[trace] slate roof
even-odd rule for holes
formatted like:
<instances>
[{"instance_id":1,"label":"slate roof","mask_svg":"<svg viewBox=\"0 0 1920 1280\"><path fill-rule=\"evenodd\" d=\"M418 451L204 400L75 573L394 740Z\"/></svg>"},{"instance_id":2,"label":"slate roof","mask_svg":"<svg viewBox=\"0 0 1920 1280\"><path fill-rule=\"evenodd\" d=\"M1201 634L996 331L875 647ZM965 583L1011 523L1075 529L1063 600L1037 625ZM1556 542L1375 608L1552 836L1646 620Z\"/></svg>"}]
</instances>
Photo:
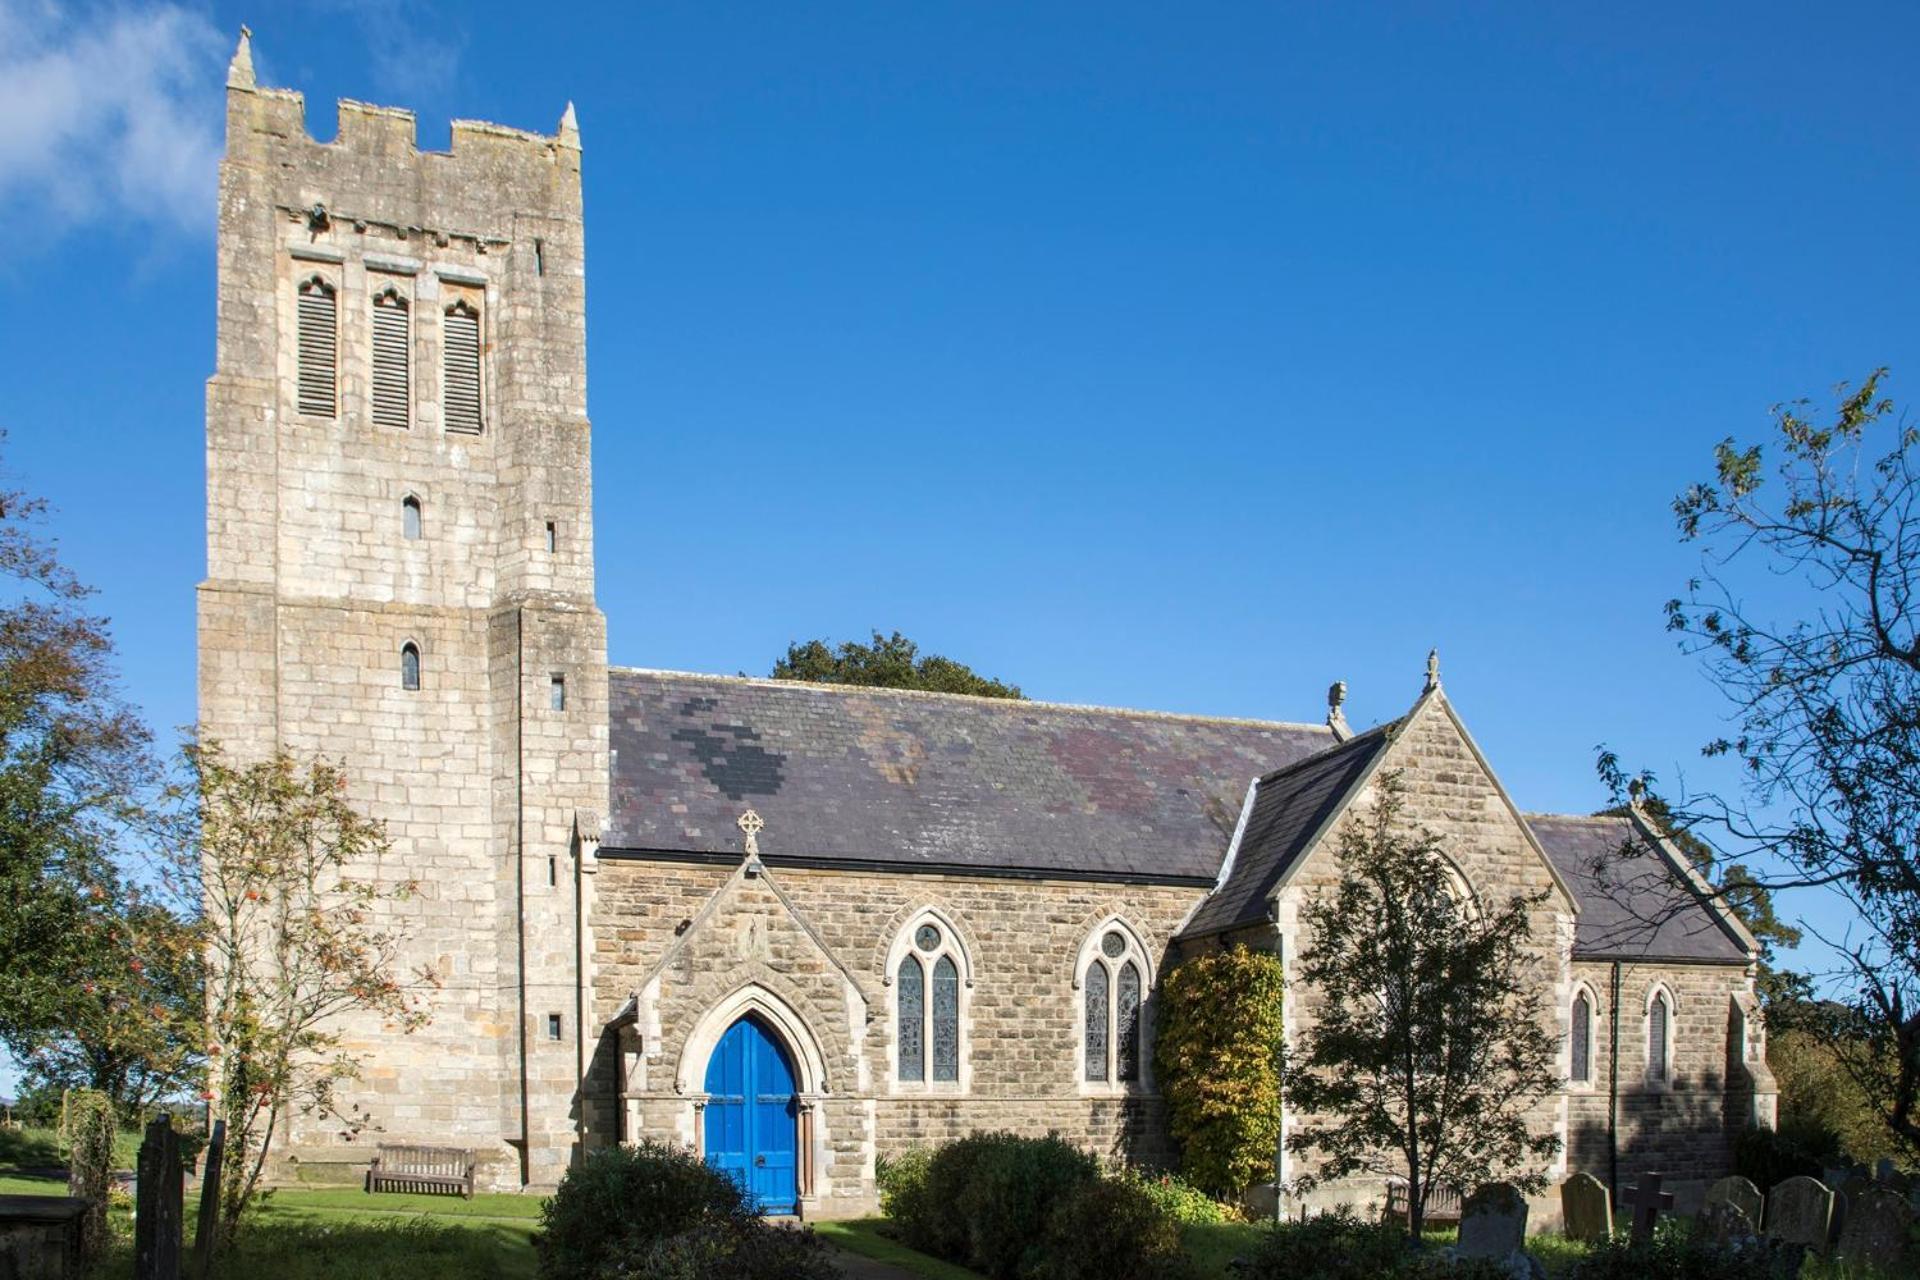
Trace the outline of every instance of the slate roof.
<instances>
[{"instance_id":1,"label":"slate roof","mask_svg":"<svg viewBox=\"0 0 1920 1280\"><path fill-rule=\"evenodd\" d=\"M1265 921L1266 900L1285 873L1303 853L1390 742L1391 725L1382 725L1328 750L1261 777L1233 863L1218 891L1201 903L1182 931L1184 937L1203 935Z\"/></svg>"},{"instance_id":2,"label":"slate roof","mask_svg":"<svg viewBox=\"0 0 1920 1280\"><path fill-rule=\"evenodd\" d=\"M1745 964L1746 950L1721 924L1717 909L1703 900L1664 856L1647 844L1626 817L1597 818L1562 815L1529 815L1526 820L1552 861L1574 891L1580 906L1573 954L1579 958L1617 960L1682 960ZM1623 857L1620 852L1630 839L1644 851L1637 857Z\"/></svg>"},{"instance_id":3,"label":"slate roof","mask_svg":"<svg viewBox=\"0 0 1920 1280\"><path fill-rule=\"evenodd\" d=\"M1324 727L617 668L610 671L612 804L601 852L739 856L738 815L752 806L767 823L759 842L767 861L814 860L892 867L1212 883L1228 845L1250 779L1319 752L1334 740Z\"/></svg>"}]
</instances>

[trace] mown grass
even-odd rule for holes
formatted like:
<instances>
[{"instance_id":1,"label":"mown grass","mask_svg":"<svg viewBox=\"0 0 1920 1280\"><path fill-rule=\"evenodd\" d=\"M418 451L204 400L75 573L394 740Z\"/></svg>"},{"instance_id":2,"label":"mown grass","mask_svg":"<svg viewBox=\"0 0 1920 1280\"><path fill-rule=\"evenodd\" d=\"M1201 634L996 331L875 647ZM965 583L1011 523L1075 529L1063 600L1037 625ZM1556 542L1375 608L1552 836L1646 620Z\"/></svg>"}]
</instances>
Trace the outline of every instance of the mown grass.
<instances>
[{"instance_id":1,"label":"mown grass","mask_svg":"<svg viewBox=\"0 0 1920 1280\"><path fill-rule=\"evenodd\" d=\"M65 1166L67 1157L61 1147L57 1130L50 1128L27 1127L19 1129L0 1129L0 1172L29 1168ZM133 1168L142 1137L138 1131L122 1130L116 1136L114 1162L117 1168Z\"/></svg>"},{"instance_id":2,"label":"mown grass","mask_svg":"<svg viewBox=\"0 0 1920 1280\"><path fill-rule=\"evenodd\" d=\"M816 1222L812 1224L820 1237L847 1251L893 1265L929 1280L980 1280L978 1273L949 1262L912 1250L886 1234L892 1223L883 1217L852 1220Z\"/></svg>"},{"instance_id":3,"label":"mown grass","mask_svg":"<svg viewBox=\"0 0 1920 1280\"><path fill-rule=\"evenodd\" d=\"M1215 1224L1191 1224L1182 1228L1182 1242L1197 1274L1209 1278L1225 1275L1227 1266L1236 1258L1252 1256L1271 1227L1267 1223L1226 1222Z\"/></svg>"}]
</instances>

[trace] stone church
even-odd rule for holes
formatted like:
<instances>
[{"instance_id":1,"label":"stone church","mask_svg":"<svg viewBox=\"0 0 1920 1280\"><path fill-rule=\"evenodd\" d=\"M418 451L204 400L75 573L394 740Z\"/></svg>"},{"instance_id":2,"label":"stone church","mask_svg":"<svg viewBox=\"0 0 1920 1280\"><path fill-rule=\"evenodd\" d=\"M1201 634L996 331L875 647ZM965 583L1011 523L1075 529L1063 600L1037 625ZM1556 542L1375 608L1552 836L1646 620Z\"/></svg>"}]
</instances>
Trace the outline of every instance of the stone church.
<instances>
[{"instance_id":1,"label":"stone church","mask_svg":"<svg viewBox=\"0 0 1920 1280\"><path fill-rule=\"evenodd\" d=\"M582 1148L651 1136L689 1145L745 1178L765 1210L827 1217L871 1210L879 1157L986 1127L1061 1133L1108 1158L1159 1165L1173 1159L1152 1063L1156 991L1169 968L1203 949L1241 943L1290 958L1314 943L1298 923L1304 899L1330 880L1340 831L1397 772L1413 819L1439 835L1466 894L1545 891L1534 942L1568 1082L1538 1116L1567 1140L1557 1171L1662 1171L1683 1190L1725 1171L1732 1134L1773 1106L1752 992L1756 945L1647 820L1525 814L1508 795L1431 668L1400 719L1355 733L1339 711L1299 724L814 685L612 666L596 594L586 373L581 138L570 106L553 136L456 120L448 152L421 153L411 113L343 100L333 142L312 140L301 94L257 84L245 34L229 71L218 233L217 365L207 390L208 576L198 589L200 729L239 758L285 747L348 761L361 808L386 822L393 850L368 876L423 884L392 920L414 962L444 975L427 1028L405 1036L367 1020L343 1028L367 1066L348 1098L375 1126L355 1137L337 1123L299 1118L285 1137L281 1177L357 1179L378 1140L473 1147L493 1188L551 1187ZM1311 1023L1315 993L1287 994L1290 1035ZM1382 1187L1357 1182L1322 1199L1377 1200ZM1302 1171L1276 1152L1277 1185Z\"/></svg>"}]
</instances>

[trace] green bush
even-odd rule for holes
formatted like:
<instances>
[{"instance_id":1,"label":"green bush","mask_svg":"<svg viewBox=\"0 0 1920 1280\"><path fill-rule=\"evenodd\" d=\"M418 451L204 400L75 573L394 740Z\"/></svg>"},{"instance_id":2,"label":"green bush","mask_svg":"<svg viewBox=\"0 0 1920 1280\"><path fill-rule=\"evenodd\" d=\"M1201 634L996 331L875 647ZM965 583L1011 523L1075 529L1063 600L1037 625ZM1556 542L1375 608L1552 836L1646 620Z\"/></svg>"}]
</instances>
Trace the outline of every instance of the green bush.
<instances>
[{"instance_id":1,"label":"green bush","mask_svg":"<svg viewBox=\"0 0 1920 1280\"><path fill-rule=\"evenodd\" d=\"M1075 1189L1100 1177L1096 1159L1053 1134L1039 1139L1000 1134L972 1160L971 1174L956 1203L967 1228L968 1264L997 1280L1011 1280L1037 1264L1049 1219L1058 1202Z\"/></svg>"},{"instance_id":2,"label":"green bush","mask_svg":"<svg viewBox=\"0 0 1920 1280\"><path fill-rule=\"evenodd\" d=\"M1077 1184L1059 1198L1049 1217L1037 1264L1029 1272L1037 1280L1180 1280L1190 1274L1178 1227L1173 1219L1132 1182L1100 1179Z\"/></svg>"},{"instance_id":3,"label":"green bush","mask_svg":"<svg viewBox=\"0 0 1920 1280\"><path fill-rule=\"evenodd\" d=\"M1830 1132L1797 1126L1778 1130L1762 1127L1752 1127L1745 1130L1735 1142L1734 1171L1766 1191L1793 1176L1820 1177L1825 1167L1839 1158L1838 1142Z\"/></svg>"},{"instance_id":4,"label":"green bush","mask_svg":"<svg viewBox=\"0 0 1920 1280\"><path fill-rule=\"evenodd\" d=\"M1178 1225L1215 1225L1241 1218L1239 1211L1224 1204L1176 1175L1125 1170L1115 1175L1116 1179L1138 1190Z\"/></svg>"},{"instance_id":5,"label":"green bush","mask_svg":"<svg viewBox=\"0 0 1920 1280\"><path fill-rule=\"evenodd\" d=\"M728 1176L707 1166L696 1154L663 1143L644 1141L634 1146L592 1150L564 1175L557 1190L542 1208L542 1230L536 1242L540 1280L595 1280L603 1263L615 1258L630 1259L650 1245L710 1224L737 1224L754 1220L739 1186Z\"/></svg>"},{"instance_id":6,"label":"green bush","mask_svg":"<svg viewBox=\"0 0 1920 1280\"><path fill-rule=\"evenodd\" d=\"M1650 1240L1640 1241L1620 1237L1596 1244L1571 1272L1572 1280L1790 1280L1797 1275L1802 1259L1798 1252L1768 1249L1763 1243L1744 1249L1726 1248L1682 1230L1659 1232Z\"/></svg>"},{"instance_id":7,"label":"green bush","mask_svg":"<svg viewBox=\"0 0 1920 1280\"><path fill-rule=\"evenodd\" d=\"M958 1208L961 1197L971 1183L976 1163L996 1144L1013 1139L1011 1134L976 1133L947 1144L931 1154L920 1177L917 1194L913 1189L913 1173L904 1169L899 1178L902 1189L897 1200L901 1212L895 1219L905 1243L921 1251L964 1263L970 1255L967 1223Z\"/></svg>"},{"instance_id":8,"label":"green bush","mask_svg":"<svg viewBox=\"0 0 1920 1280\"><path fill-rule=\"evenodd\" d=\"M595 1280L746 1280L839 1280L842 1274L823 1243L810 1228L788 1229L749 1219L707 1222L674 1236L650 1242L623 1240L601 1264Z\"/></svg>"},{"instance_id":9,"label":"green bush","mask_svg":"<svg viewBox=\"0 0 1920 1280\"><path fill-rule=\"evenodd\" d=\"M1164 979L1155 1035L1155 1071L1167 1104L1169 1131L1181 1146L1183 1173L1195 1184L1217 1197L1237 1198L1248 1186L1273 1179L1280 1132L1283 969L1276 956L1236 946L1230 950L1197 956L1180 965Z\"/></svg>"},{"instance_id":10,"label":"green bush","mask_svg":"<svg viewBox=\"0 0 1920 1280\"><path fill-rule=\"evenodd\" d=\"M1245 1280L1501 1280L1508 1280L1510 1274L1502 1263L1481 1259L1455 1261L1445 1249L1430 1246L1416 1251L1400 1225L1362 1220L1346 1208L1299 1222L1279 1223L1264 1234L1241 1276Z\"/></svg>"},{"instance_id":11,"label":"green bush","mask_svg":"<svg viewBox=\"0 0 1920 1280\"><path fill-rule=\"evenodd\" d=\"M922 1220L931 1213L925 1194L932 1154L925 1148L913 1147L900 1155L879 1157L876 1167L876 1180L879 1191L882 1213L897 1224Z\"/></svg>"}]
</instances>

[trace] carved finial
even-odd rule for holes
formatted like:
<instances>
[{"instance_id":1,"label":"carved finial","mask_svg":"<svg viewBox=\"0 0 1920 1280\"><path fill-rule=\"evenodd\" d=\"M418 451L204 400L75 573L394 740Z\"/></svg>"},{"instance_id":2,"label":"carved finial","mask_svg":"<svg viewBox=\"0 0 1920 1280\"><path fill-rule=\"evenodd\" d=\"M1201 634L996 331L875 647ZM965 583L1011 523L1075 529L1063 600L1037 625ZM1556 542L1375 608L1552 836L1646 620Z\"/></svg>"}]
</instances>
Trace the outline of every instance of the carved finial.
<instances>
[{"instance_id":1,"label":"carved finial","mask_svg":"<svg viewBox=\"0 0 1920 1280\"><path fill-rule=\"evenodd\" d=\"M580 135L574 103L569 100L560 121L558 131L558 139L561 144L570 146L576 150L580 148Z\"/></svg>"},{"instance_id":2,"label":"carved finial","mask_svg":"<svg viewBox=\"0 0 1920 1280\"><path fill-rule=\"evenodd\" d=\"M1327 694L1328 708L1326 723L1337 739L1343 741L1351 736L1351 729L1344 715L1343 706L1347 696L1347 687L1345 681L1335 681L1330 687Z\"/></svg>"},{"instance_id":3,"label":"carved finial","mask_svg":"<svg viewBox=\"0 0 1920 1280\"><path fill-rule=\"evenodd\" d=\"M230 63L227 84L232 89L253 90L256 82L251 50L251 32L249 27L242 25L236 50Z\"/></svg>"},{"instance_id":4,"label":"carved finial","mask_svg":"<svg viewBox=\"0 0 1920 1280\"><path fill-rule=\"evenodd\" d=\"M1630 804L1638 808L1643 802L1646 789L1644 779L1635 778L1628 781L1627 790Z\"/></svg>"},{"instance_id":5,"label":"carved finial","mask_svg":"<svg viewBox=\"0 0 1920 1280\"><path fill-rule=\"evenodd\" d=\"M749 809L738 818L736 824L745 836L743 852L746 857L758 857L757 835L766 827L764 821L756 811Z\"/></svg>"},{"instance_id":6,"label":"carved finial","mask_svg":"<svg viewBox=\"0 0 1920 1280\"><path fill-rule=\"evenodd\" d=\"M1430 692L1440 689L1440 667L1437 647L1430 650L1426 664L1425 691Z\"/></svg>"}]
</instances>

